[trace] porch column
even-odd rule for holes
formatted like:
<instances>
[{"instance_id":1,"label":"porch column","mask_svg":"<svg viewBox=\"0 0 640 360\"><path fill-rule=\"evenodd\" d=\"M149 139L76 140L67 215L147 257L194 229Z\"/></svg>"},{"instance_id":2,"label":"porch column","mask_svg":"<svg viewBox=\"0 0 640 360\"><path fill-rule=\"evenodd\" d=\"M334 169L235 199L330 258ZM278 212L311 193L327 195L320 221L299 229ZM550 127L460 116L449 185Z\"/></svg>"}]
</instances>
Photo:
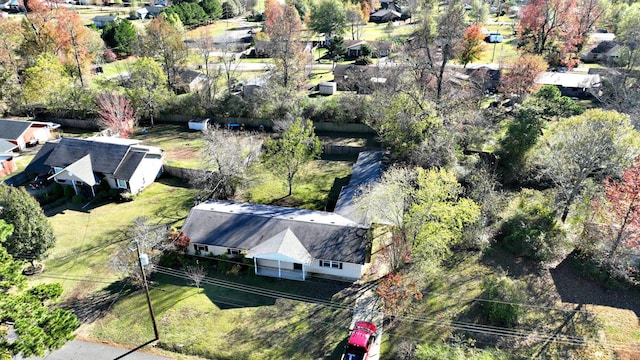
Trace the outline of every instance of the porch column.
<instances>
[{"instance_id":1,"label":"porch column","mask_svg":"<svg viewBox=\"0 0 640 360\"><path fill-rule=\"evenodd\" d=\"M77 189L75 180L72 180L72 185L74 189L75 194L78 195L78 191Z\"/></svg>"},{"instance_id":2,"label":"porch column","mask_svg":"<svg viewBox=\"0 0 640 360\"><path fill-rule=\"evenodd\" d=\"M281 278L281 263L279 259L278 262L278 277Z\"/></svg>"},{"instance_id":3,"label":"porch column","mask_svg":"<svg viewBox=\"0 0 640 360\"><path fill-rule=\"evenodd\" d=\"M306 280L305 265L306 264L302 264L302 280L304 281Z\"/></svg>"},{"instance_id":4,"label":"porch column","mask_svg":"<svg viewBox=\"0 0 640 360\"><path fill-rule=\"evenodd\" d=\"M258 273L257 263L257 259L255 256L254 259L254 271L257 276Z\"/></svg>"}]
</instances>

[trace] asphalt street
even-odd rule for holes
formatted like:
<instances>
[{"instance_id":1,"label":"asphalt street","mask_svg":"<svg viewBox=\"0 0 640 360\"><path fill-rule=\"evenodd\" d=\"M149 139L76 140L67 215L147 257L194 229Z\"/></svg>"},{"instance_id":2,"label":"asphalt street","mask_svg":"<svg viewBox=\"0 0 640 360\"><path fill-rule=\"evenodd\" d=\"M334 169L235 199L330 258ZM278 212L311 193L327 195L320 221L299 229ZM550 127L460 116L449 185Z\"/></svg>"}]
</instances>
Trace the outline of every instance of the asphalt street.
<instances>
[{"instance_id":1,"label":"asphalt street","mask_svg":"<svg viewBox=\"0 0 640 360\"><path fill-rule=\"evenodd\" d=\"M131 349L122 348L78 340L74 340L64 345L61 349L55 351L43 357L33 357L25 359L21 357L14 358L14 360L103 360L114 360L118 359L129 360L167 360L173 358L148 354L138 351L127 354Z\"/></svg>"}]
</instances>

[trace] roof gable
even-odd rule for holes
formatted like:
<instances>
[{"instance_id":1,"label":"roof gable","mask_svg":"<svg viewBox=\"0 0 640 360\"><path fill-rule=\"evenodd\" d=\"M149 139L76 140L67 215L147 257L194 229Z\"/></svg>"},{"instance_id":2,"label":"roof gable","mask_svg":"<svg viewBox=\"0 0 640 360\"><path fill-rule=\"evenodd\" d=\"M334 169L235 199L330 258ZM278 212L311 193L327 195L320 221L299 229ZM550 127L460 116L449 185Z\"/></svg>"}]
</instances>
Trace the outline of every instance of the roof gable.
<instances>
[{"instance_id":1,"label":"roof gable","mask_svg":"<svg viewBox=\"0 0 640 360\"><path fill-rule=\"evenodd\" d=\"M91 163L91 159L90 155L87 155L52 176L58 179L73 180L79 180L83 182L88 185L93 186L97 184L93 171Z\"/></svg>"},{"instance_id":2,"label":"roof gable","mask_svg":"<svg viewBox=\"0 0 640 360\"><path fill-rule=\"evenodd\" d=\"M4 139L0 139L0 153L3 153L10 152L16 149L18 146Z\"/></svg>"},{"instance_id":3,"label":"roof gable","mask_svg":"<svg viewBox=\"0 0 640 360\"><path fill-rule=\"evenodd\" d=\"M126 180L130 180L134 173L145 156L145 152L139 151L129 151L119 165L114 173L114 177L118 179Z\"/></svg>"},{"instance_id":4,"label":"roof gable","mask_svg":"<svg viewBox=\"0 0 640 360\"><path fill-rule=\"evenodd\" d=\"M308 265L312 262L313 258L289 227L281 232L261 243L250 249L248 253L248 257L253 257L274 254L282 255Z\"/></svg>"}]
</instances>

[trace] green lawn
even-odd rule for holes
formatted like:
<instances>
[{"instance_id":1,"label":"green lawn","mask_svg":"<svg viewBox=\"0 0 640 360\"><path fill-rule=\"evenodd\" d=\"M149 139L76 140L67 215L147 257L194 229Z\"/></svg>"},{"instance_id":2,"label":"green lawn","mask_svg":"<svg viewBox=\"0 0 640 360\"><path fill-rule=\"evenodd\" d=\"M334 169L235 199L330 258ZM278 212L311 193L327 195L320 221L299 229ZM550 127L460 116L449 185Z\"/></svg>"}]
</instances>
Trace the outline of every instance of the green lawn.
<instances>
[{"instance_id":1,"label":"green lawn","mask_svg":"<svg viewBox=\"0 0 640 360\"><path fill-rule=\"evenodd\" d=\"M170 180L153 183L136 197L134 201L122 203L109 203L97 206L91 204L83 210L82 205L67 204L64 208L52 209L48 215L58 241L45 261L46 271L42 280L61 282L65 290L65 296L83 296L101 288L118 279L120 275L111 270L110 263L113 255L122 246L129 245L125 232L136 217L145 216L155 223L164 223L181 225L193 203L193 190L183 187L181 182Z\"/></svg>"},{"instance_id":2,"label":"green lawn","mask_svg":"<svg viewBox=\"0 0 640 360\"><path fill-rule=\"evenodd\" d=\"M204 141L201 132L188 129L188 123L178 125L168 124L163 124L152 127L146 128L148 134L142 135L139 128L130 138L142 140L145 145L157 146L164 150L166 163L170 165L191 168L195 168L199 167L200 160L200 152L204 147Z\"/></svg>"},{"instance_id":3,"label":"green lawn","mask_svg":"<svg viewBox=\"0 0 640 360\"><path fill-rule=\"evenodd\" d=\"M316 160L303 167L298 178L294 179L293 194L287 198L287 189L285 180L277 177L266 169L260 164L255 165L248 180L252 187L240 192L239 197L244 201L265 204L272 204L318 210L324 209L335 179L343 178L351 174L351 167L354 163L347 161L338 161Z\"/></svg>"},{"instance_id":4,"label":"green lawn","mask_svg":"<svg viewBox=\"0 0 640 360\"><path fill-rule=\"evenodd\" d=\"M178 277L163 275L154 275L151 296L160 335L158 347L186 354L195 355L212 359L302 359L335 358L341 350L341 342L346 336L352 313L341 306L340 286L309 282L300 282L260 277L251 274L245 275L227 276L213 269L210 277L223 278L244 286L247 292L234 290L218 286L204 285L202 289L197 289ZM116 304L107 316L84 328L84 332L100 341L115 342L132 348L153 338L152 328L144 295L139 291L127 295ZM297 301L280 299L258 295L252 290L255 286L295 295L311 296L320 301L331 301L333 296L332 307Z\"/></svg>"}]
</instances>

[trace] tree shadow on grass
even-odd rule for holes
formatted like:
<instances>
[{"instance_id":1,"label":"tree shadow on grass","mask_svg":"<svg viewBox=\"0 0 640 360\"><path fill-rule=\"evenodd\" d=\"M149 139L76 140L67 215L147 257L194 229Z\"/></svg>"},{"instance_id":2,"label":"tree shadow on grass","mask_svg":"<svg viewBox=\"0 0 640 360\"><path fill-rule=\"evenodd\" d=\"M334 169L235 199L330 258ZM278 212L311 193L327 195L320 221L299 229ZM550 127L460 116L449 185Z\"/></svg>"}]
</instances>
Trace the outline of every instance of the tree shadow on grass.
<instances>
[{"instance_id":1,"label":"tree shadow on grass","mask_svg":"<svg viewBox=\"0 0 640 360\"><path fill-rule=\"evenodd\" d=\"M129 286L127 280L119 280L102 289L87 296L82 296L72 295L63 301L60 306L73 312L78 318L81 323L91 323L107 315L118 299L125 297L132 293L135 290Z\"/></svg>"},{"instance_id":2,"label":"tree shadow on grass","mask_svg":"<svg viewBox=\"0 0 640 360\"><path fill-rule=\"evenodd\" d=\"M617 288L611 289L606 287L604 283L582 277L578 271L572 265L572 261L581 261L574 258L570 255L558 265L550 271L553 281L562 301L567 303L600 305L612 307L620 309L627 309L633 311L640 320L640 290L632 288L631 289Z\"/></svg>"}]
</instances>

